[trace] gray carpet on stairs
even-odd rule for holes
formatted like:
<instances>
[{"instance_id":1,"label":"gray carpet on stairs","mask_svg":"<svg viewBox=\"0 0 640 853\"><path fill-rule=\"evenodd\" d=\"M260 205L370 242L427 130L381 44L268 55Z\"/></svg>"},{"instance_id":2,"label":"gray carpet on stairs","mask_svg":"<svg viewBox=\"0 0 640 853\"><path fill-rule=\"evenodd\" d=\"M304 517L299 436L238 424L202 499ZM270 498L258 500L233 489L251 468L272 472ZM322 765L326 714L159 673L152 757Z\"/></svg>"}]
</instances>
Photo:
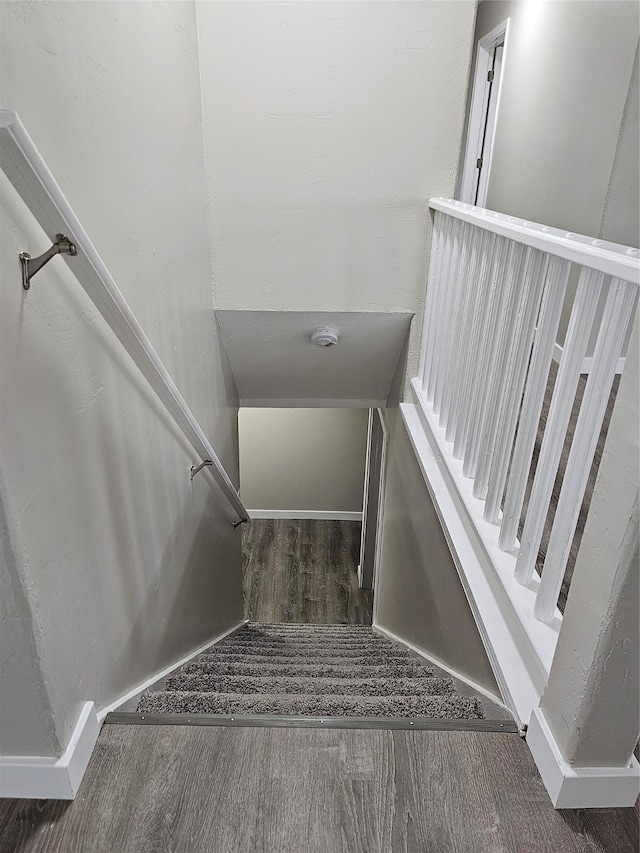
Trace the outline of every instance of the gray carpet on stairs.
<instances>
[{"instance_id":1,"label":"gray carpet on stairs","mask_svg":"<svg viewBox=\"0 0 640 853\"><path fill-rule=\"evenodd\" d=\"M434 676L433 670L402 648L365 626L249 623L167 678L163 690L145 692L138 703L138 711L148 713L206 713L228 715L285 715L308 716L406 717L481 719L485 717L479 697L462 696L455 691L452 679Z\"/></svg>"}]
</instances>

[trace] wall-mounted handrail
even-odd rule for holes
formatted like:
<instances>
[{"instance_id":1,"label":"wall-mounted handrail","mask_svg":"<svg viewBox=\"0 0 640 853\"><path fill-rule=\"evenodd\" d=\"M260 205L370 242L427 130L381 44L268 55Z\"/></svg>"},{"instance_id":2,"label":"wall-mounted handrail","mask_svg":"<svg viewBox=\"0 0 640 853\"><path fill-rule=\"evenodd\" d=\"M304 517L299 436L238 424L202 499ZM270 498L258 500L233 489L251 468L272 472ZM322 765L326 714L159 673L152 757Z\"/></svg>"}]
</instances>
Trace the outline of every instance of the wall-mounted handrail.
<instances>
[{"instance_id":1,"label":"wall-mounted handrail","mask_svg":"<svg viewBox=\"0 0 640 853\"><path fill-rule=\"evenodd\" d=\"M53 241L58 233L64 233L77 248L77 255L71 258L70 268L85 291L190 442L200 459L212 460L210 470L218 486L241 521L248 521L248 514L233 484L210 443L121 293L105 265L16 113L10 110L0 110L0 165L39 223ZM69 263L69 256L62 255L65 261Z\"/></svg>"}]
</instances>

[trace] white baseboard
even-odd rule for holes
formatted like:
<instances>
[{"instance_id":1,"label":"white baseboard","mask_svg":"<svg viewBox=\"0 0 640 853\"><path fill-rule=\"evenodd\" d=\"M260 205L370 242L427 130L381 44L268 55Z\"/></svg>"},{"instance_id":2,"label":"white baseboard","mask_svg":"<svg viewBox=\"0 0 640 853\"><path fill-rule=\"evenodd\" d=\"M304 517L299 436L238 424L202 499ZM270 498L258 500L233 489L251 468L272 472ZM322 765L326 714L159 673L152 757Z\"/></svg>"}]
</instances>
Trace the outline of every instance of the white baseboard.
<instances>
[{"instance_id":1,"label":"white baseboard","mask_svg":"<svg viewBox=\"0 0 640 853\"><path fill-rule=\"evenodd\" d=\"M309 519L326 520L337 520L362 521L362 512L334 511L304 510L275 510L247 509L250 518L263 519L298 519L305 520Z\"/></svg>"},{"instance_id":2,"label":"white baseboard","mask_svg":"<svg viewBox=\"0 0 640 853\"><path fill-rule=\"evenodd\" d=\"M501 699L481 685L472 679L456 670L440 659L425 652L425 651L374 622L373 627L374 631L386 637L392 641L409 649L430 663L446 671L453 677L461 681L471 687L475 692L479 693L489 699L495 704L500 706L510 714L511 711Z\"/></svg>"},{"instance_id":3,"label":"white baseboard","mask_svg":"<svg viewBox=\"0 0 640 853\"><path fill-rule=\"evenodd\" d=\"M588 374L591 372L593 359L592 357L584 357L580 373L584 374ZM563 352L563 347L556 342L554 346L553 359L556 363L560 363ZM616 367L616 374L623 374L625 363L625 357L619 357Z\"/></svg>"},{"instance_id":4,"label":"white baseboard","mask_svg":"<svg viewBox=\"0 0 640 853\"><path fill-rule=\"evenodd\" d=\"M141 683L132 688L128 692L101 709L97 713L97 718L100 723L104 720L107 714L115 711L138 694L140 694L156 682L170 674L174 670L184 665L211 646L219 642L233 632L249 621L247 620L242 620L227 630L216 636L194 650L190 652L182 658L159 671Z\"/></svg>"},{"instance_id":5,"label":"white baseboard","mask_svg":"<svg viewBox=\"0 0 640 853\"><path fill-rule=\"evenodd\" d=\"M249 408L385 408L387 404L387 399L333 398L240 398L239 406Z\"/></svg>"},{"instance_id":6,"label":"white baseboard","mask_svg":"<svg viewBox=\"0 0 640 853\"><path fill-rule=\"evenodd\" d=\"M66 750L60 758L31 756L0 756L0 797L74 800L88 764L100 730L100 726L93 702L85 702L77 723Z\"/></svg>"},{"instance_id":7,"label":"white baseboard","mask_svg":"<svg viewBox=\"0 0 640 853\"><path fill-rule=\"evenodd\" d=\"M633 807L640 793L640 766L633 755L628 767L586 767L575 768L567 764L561 755L541 708L537 707L533 712L526 736L526 740L554 807L558 809L571 808Z\"/></svg>"}]
</instances>

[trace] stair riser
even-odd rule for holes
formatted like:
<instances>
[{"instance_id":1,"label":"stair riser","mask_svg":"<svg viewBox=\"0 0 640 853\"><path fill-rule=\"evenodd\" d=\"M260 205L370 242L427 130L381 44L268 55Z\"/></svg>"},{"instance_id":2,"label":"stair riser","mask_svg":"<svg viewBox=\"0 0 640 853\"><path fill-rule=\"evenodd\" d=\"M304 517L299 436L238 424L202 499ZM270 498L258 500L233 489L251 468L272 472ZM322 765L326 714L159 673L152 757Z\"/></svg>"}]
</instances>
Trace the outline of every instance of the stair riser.
<instances>
[{"instance_id":1,"label":"stair riser","mask_svg":"<svg viewBox=\"0 0 640 853\"><path fill-rule=\"evenodd\" d=\"M222 657L226 655L242 655L248 657L258 656L262 657L301 658L317 658L336 657L351 658L371 656L376 658L404 660L409 660L410 656L405 650L381 648L374 646L356 646L352 648L339 648L328 646L318 646L300 647L292 645L269 647L271 646L253 645L245 648L237 645L220 644L204 654L208 656Z\"/></svg>"},{"instance_id":2,"label":"stair riser","mask_svg":"<svg viewBox=\"0 0 640 853\"><path fill-rule=\"evenodd\" d=\"M453 692L453 684L450 679L434 678L384 679L373 679L363 680L346 678L340 679L320 679L310 684L307 678L291 678L219 677L200 673L200 674L176 676L167 680L165 689L180 691L229 692L255 695L277 693L325 695L397 696L442 695Z\"/></svg>"}]
</instances>

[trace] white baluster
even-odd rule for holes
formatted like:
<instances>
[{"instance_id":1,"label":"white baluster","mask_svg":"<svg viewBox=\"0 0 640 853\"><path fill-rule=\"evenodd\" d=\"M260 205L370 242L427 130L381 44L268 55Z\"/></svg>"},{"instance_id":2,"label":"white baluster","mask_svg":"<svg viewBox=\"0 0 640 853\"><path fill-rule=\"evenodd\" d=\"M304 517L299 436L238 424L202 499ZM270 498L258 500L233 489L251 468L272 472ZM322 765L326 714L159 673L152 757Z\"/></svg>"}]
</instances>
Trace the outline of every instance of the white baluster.
<instances>
[{"instance_id":1,"label":"white baluster","mask_svg":"<svg viewBox=\"0 0 640 853\"><path fill-rule=\"evenodd\" d=\"M553 618L593 458L598 441L618 361L637 299L637 286L614 278L610 286L600 331L597 341L591 369L585 390L567 464L534 610L534 615L542 621L549 622Z\"/></svg>"},{"instance_id":2,"label":"white baluster","mask_svg":"<svg viewBox=\"0 0 640 853\"><path fill-rule=\"evenodd\" d=\"M525 265L522 303L516 326L516 333L514 338L507 371L507 382L498 424L497 439L490 472L484 515L485 520L495 523L498 521L517 421L535 330L535 324L539 311L549 257L536 250L530 250Z\"/></svg>"},{"instance_id":3,"label":"white baluster","mask_svg":"<svg viewBox=\"0 0 640 853\"><path fill-rule=\"evenodd\" d=\"M443 244L442 255L435 280L435 285L433 310L430 314L433 318L434 323L430 340L432 348L432 354L425 379L427 400L431 403L435 392L437 373L439 368L440 354L440 349L442 341L442 330L441 317L446 301L446 292L451 255L453 247L453 235L456 222L452 217L446 217Z\"/></svg>"},{"instance_id":4,"label":"white baluster","mask_svg":"<svg viewBox=\"0 0 640 853\"><path fill-rule=\"evenodd\" d=\"M511 246L511 252L505 285L505 294L498 325L498 338L496 350L496 356L491 365L487 383L487 414L480 443L478 462L474 484L474 494L482 499L486 498L489 476L497 435L499 417L502 410L510 354L517 324L516 320L522 292L521 284L526 256L526 247L522 244L516 243Z\"/></svg>"},{"instance_id":5,"label":"white baluster","mask_svg":"<svg viewBox=\"0 0 640 853\"><path fill-rule=\"evenodd\" d=\"M470 362L470 337L477 296L477 283L482 259L488 239L488 233L474 227L469 265L465 283L465 298L463 303L460 330L457 340L455 359L455 377L453 381L449 418L445 435L446 439L454 442L453 456L460 458L456 442L461 433L466 401L463 389L466 387Z\"/></svg>"},{"instance_id":6,"label":"white baluster","mask_svg":"<svg viewBox=\"0 0 640 853\"><path fill-rule=\"evenodd\" d=\"M456 280L450 335L451 341L447 363L445 367L444 383L440 410L439 425L443 428L447 428L455 386L455 366L460 350L460 336L462 320L464 315L464 303L467 297L468 287L468 275L470 264L471 245L473 238L473 226L463 223L460 259Z\"/></svg>"},{"instance_id":7,"label":"white baluster","mask_svg":"<svg viewBox=\"0 0 640 853\"><path fill-rule=\"evenodd\" d=\"M524 499L540 416L543 402L571 264L567 261L552 257L549 263L549 270L536 333L524 398L518 424L518 428L504 506L498 546L505 551L512 551L515 546L519 521Z\"/></svg>"},{"instance_id":8,"label":"white baluster","mask_svg":"<svg viewBox=\"0 0 640 853\"><path fill-rule=\"evenodd\" d=\"M439 284L439 275L442 264L443 246L446 235L446 215L436 210L434 217L431 246L428 281L425 303L419 377L424 392L428 383L428 375L431 369L433 356L435 329L437 325L437 291Z\"/></svg>"},{"instance_id":9,"label":"white baluster","mask_svg":"<svg viewBox=\"0 0 640 853\"><path fill-rule=\"evenodd\" d=\"M452 334L453 314L455 297L458 287L458 272L460 261L463 229L464 225L461 221L456 219L454 225L452 249L445 284L444 299L439 319L442 328L439 333L439 359L433 401L433 411L435 415L439 416L442 404L446 372L448 368L449 358L452 345Z\"/></svg>"},{"instance_id":10,"label":"white baluster","mask_svg":"<svg viewBox=\"0 0 640 853\"><path fill-rule=\"evenodd\" d=\"M530 498L515 570L515 578L522 584L528 584L533 577L536 560L570 415L573 405L581 368L601 291L604 275L591 269L582 268L555 385L550 409Z\"/></svg>"},{"instance_id":11,"label":"white baluster","mask_svg":"<svg viewBox=\"0 0 640 853\"><path fill-rule=\"evenodd\" d=\"M485 249L482 255L478 279L475 284L476 296L474 300L469 341L467 364L463 394L464 405L462 415L459 439L459 445L463 462L463 475L468 476L466 469L469 440L473 422L472 401L477 390L478 364L478 357L482 339L487 309L491 279L490 275L492 267L496 242L496 234L490 234L488 239L485 243Z\"/></svg>"},{"instance_id":12,"label":"white baluster","mask_svg":"<svg viewBox=\"0 0 640 853\"><path fill-rule=\"evenodd\" d=\"M496 246L486 316L478 359L478 365L473 396L470 440L469 449L465 459L466 476L475 477L476 472L481 438L487 416L487 384L497 344L497 329L505 292L504 284L506 268L510 253L510 242L498 236Z\"/></svg>"}]
</instances>

